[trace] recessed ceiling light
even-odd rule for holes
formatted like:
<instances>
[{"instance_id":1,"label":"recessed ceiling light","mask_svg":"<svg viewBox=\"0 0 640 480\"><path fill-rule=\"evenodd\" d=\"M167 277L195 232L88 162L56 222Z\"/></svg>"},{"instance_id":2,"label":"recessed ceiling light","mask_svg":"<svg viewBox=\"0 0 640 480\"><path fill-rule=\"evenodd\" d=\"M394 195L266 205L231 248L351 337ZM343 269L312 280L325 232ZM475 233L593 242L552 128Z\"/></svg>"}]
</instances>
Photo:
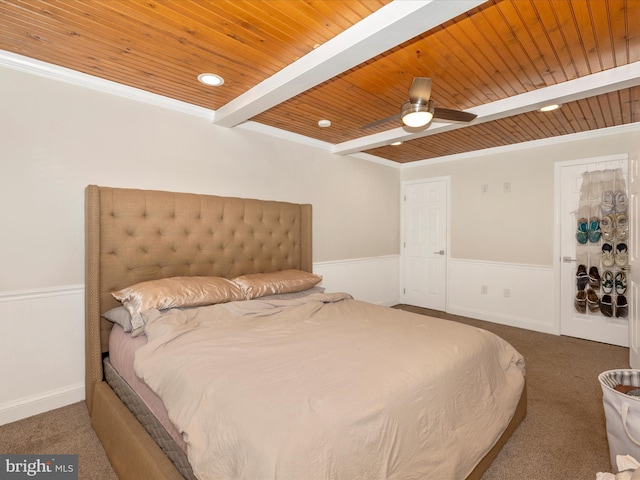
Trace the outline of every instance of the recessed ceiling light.
<instances>
[{"instance_id":1,"label":"recessed ceiling light","mask_svg":"<svg viewBox=\"0 0 640 480\"><path fill-rule=\"evenodd\" d=\"M198 80L202 83L209 86L219 86L224 83L224 79L218 75L210 73L203 73L198 76Z\"/></svg>"},{"instance_id":2,"label":"recessed ceiling light","mask_svg":"<svg viewBox=\"0 0 640 480\"><path fill-rule=\"evenodd\" d=\"M331 126L331 121L329 120L323 119L318 121L318 126L322 128L326 128Z\"/></svg>"},{"instance_id":3,"label":"recessed ceiling light","mask_svg":"<svg viewBox=\"0 0 640 480\"><path fill-rule=\"evenodd\" d=\"M540 108L539 111L543 112L547 112L555 110L561 107L560 106L559 104L553 104L551 105L547 105Z\"/></svg>"},{"instance_id":4,"label":"recessed ceiling light","mask_svg":"<svg viewBox=\"0 0 640 480\"><path fill-rule=\"evenodd\" d=\"M389 145L396 146L400 145L404 142L400 141L397 141L392 143Z\"/></svg>"}]
</instances>

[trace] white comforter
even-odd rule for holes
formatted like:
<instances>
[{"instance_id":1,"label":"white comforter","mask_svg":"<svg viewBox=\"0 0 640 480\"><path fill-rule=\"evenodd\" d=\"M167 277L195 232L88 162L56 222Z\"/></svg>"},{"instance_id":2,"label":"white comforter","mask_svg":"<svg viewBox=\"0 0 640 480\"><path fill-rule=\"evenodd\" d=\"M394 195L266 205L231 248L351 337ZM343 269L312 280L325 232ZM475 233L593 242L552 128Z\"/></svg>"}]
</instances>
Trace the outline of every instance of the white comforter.
<instances>
[{"instance_id":1,"label":"white comforter","mask_svg":"<svg viewBox=\"0 0 640 480\"><path fill-rule=\"evenodd\" d=\"M136 352L135 371L163 400L170 417L184 436L193 470L198 479L368 480L381 479L464 479L494 444L510 420L524 385L523 357L507 343L492 333L465 325L360 302L345 294L315 294L297 300L248 301L183 310L150 311L145 314L148 343Z\"/></svg>"}]
</instances>

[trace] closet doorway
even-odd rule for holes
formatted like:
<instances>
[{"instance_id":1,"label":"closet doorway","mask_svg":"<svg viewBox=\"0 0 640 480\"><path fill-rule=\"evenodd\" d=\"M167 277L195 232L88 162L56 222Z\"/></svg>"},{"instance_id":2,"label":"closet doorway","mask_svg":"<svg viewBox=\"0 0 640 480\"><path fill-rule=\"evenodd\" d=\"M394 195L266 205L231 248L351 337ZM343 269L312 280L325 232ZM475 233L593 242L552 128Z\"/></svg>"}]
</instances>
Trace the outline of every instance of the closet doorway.
<instances>
[{"instance_id":1,"label":"closet doorway","mask_svg":"<svg viewBox=\"0 0 640 480\"><path fill-rule=\"evenodd\" d=\"M628 165L627 154L557 163L556 168L556 191L559 256L560 334L621 346L629 346L630 297L627 292L629 266L624 257L630 251L629 244L628 175Z\"/></svg>"},{"instance_id":2,"label":"closet doorway","mask_svg":"<svg viewBox=\"0 0 640 480\"><path fill-rule=\"evenodd\" d=\"M403 183L402 188L401 264L402 294L402 301L406 304L442 311L446 311L448 240L448 232L449 176Z\"/></svg>"}]
</instances>

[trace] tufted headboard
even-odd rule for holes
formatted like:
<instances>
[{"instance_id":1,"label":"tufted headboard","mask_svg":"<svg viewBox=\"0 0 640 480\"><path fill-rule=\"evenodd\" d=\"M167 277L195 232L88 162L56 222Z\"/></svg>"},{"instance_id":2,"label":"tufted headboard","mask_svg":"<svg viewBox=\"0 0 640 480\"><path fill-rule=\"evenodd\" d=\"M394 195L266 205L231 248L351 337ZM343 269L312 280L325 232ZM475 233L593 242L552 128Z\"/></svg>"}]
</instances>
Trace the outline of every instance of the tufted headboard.
<instances>
[{"instance_id":1,"label":"tufted headboard","mask_svg":"<svg viewBox=\"0 0 640 480\"><path fill-rule=\"evenodd\" d=\"M102 354L108 350L108 339L111 323L101 318L101 314L118 304L111 292L142 281L174 276L220 276L230 278L243 274L295 269L312 271L311 228L311 205L160 191L112 188L89 185L85 191L85 252L86 258L85 287L86 387L87 403L90 410L93 384L102 381Z\"/></svg>"}]
</instances>

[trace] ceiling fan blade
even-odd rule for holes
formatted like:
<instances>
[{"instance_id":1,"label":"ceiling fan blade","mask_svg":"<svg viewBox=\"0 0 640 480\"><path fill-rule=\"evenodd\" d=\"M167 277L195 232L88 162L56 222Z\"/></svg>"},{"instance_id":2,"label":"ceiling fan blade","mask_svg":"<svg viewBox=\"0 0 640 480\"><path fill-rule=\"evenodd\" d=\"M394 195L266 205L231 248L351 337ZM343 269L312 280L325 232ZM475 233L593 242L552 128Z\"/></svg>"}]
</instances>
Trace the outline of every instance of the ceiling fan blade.
<instances>
[{"instance_id":1,"label":"ceiling fan blade","mask_svg":"<svg viewBox=\"0 0 640 480\"><path fill-rule=\"evenodd\" d=\"M400 114L398 114L393 116L381 119L366 125L360 127L361 130L367 129L396 119L400 118Z\"/></svg>"},{"instance_id":2,"label":"ceiling fan blade","mask_svg":"<svg viewBox=\"0 0 640 480\"><path fill-rule=\"evenodd\" d=\"M430 98L431 95L432 81L430 78L424 77L415 77L409 90L409 99L412 104L426 104Z\"/></svg>"},{"instance_id":3,"label":"ceiling fan blade","mask_svg":"<svg viewBox=\"0 0 640 480\"><path fill-rule=\"evenodd\" d=\"M444 120L449 122L458 123L467 123L473 121L478 115L467 112L442 108L435 108L434 116L434 120Z\"/></svg>"}]
</instances>

